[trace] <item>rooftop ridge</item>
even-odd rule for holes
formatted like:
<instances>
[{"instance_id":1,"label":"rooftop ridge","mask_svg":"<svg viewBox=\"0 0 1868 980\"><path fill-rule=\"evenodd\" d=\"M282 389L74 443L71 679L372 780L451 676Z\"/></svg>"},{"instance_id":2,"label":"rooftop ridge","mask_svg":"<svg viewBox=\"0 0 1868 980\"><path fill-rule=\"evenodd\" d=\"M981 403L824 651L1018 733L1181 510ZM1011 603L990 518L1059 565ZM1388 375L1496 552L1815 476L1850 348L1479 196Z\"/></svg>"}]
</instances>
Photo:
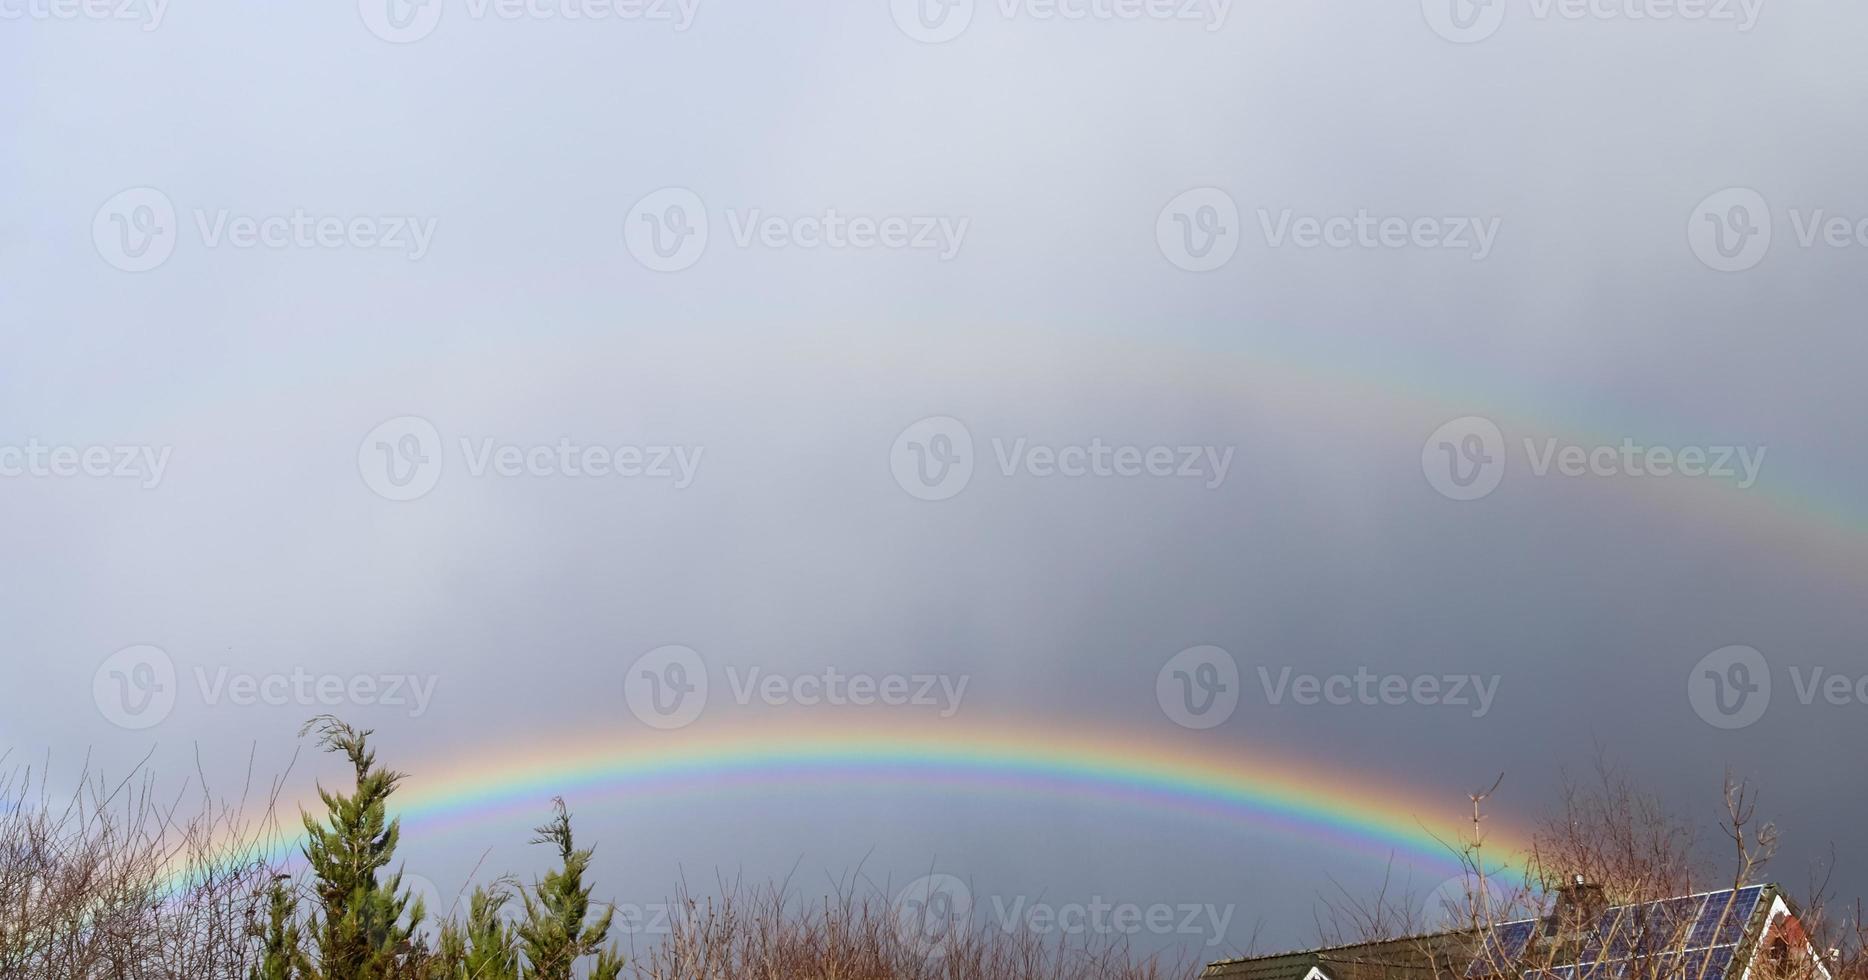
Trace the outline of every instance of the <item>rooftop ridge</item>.
<instances>
[{"instance_id":1,"label":"rooftop ridge","mask_svg":"<svg viewBox=\"0 0 1868 980\"><path fill-rule=\"evenodd\" d=\"M1229 965L1297 956L1320 955L1362 948L1449 937L1475 932L1470 929L1453 929L1434 932L1410 934L1387 939L1367 940L1321 947L1311 947L1292 949L1280 952L1248 955L1212 961L1211 966Z\"/></svg>"},{"instance_id":2,"label":"rooftop ridge","mask_svg":"<svg viewBox=\"0 0 1868 980\"><path fill-rule=\"evenodd\" d=\"M1603 948L1572 952L1588 959L1544 968L1536 980L1563 980L1563 971L1591 972L1644 959L1647 954L1620 947L1648 933L1649 925L1679 919L1682 945L1661 955L1728 957L1717 969L1724 972L1754 935L1774 896L1783 899L1782 887L1766 880L1602 906L1586 926ZM1446 964L1435 965L1440 958L1478 957L1450 976L1472 980L1479 963L1496 944L1518 942L1507 937L1552 921L1547 913L1501 921L1271 953L1237 956L1211 961L1201 975L1251 977L1261 980L1301 980L1318 967L1333 975L1369 970L1441 971ZM1704 941L1688 938L1704 931ZM1514 959L1522 953L1500 951ZM1721 975L1701 980L1725 980ZM1469 950L1456 944L1473 944Z\"/></svg>"},{"instance_id":3,"label":"rooftop ridge","mask_svg":"<svg viewBox=\"0 0 1868 980\"><path fill-rule=\"evenodd\" d=\"M1703 899L1720 894L1729 893L1735 894L1750 888L1773 889L1779 888L1773 883L1754 883L1742 885L1723 887L1710 890L1655 899L1607 905L1603 909L1602 916L1619 909L1632 909L1672 902L1677 902L1689 899ZM1493 924L1488 928L1498 928L1542 921L1542 917L1529 917L1503 921Z\"/></svg>"}]
</instances>

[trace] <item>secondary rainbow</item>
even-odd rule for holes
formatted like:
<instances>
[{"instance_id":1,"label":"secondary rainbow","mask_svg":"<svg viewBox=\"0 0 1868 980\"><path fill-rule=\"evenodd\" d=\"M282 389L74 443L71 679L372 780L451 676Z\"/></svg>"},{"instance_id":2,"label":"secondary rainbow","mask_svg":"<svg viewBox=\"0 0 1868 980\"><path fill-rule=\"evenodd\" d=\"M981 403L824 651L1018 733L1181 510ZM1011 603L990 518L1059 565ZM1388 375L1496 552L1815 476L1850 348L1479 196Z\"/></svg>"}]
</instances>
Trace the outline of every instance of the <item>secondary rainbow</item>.
<instances>
[{"instance_id":1,"label":"secondary rainbow","mask_svg":"<svg viewBox=\"0 0 1868 980\"><path fill-rule=\"evenodd\" d=\"M1400 445L1419 444L1438 424L1462 415L1483 414L1505 429L1509 438L1556 436L1586 445L1617 445L1623 438L1668 447L1704 443L1706 426L1698 421L1606 402L1533 394L1552 387L1530 374L1520 377L1483 369L1453 354L1395 342L1385 345L1323 325L1247 324L1224 320L1188 324L1179 336L1136 332L1155 325L1081 324L1065 327L1017 321L941 326L954 346L1002 344L1008 337L1034 339L1152 360L1154 376L1208 385L1213 392L1247 395L1311 423L1351 432L1390 428ZM1666 520L1700 529L1753 530L1757 547L1797 555L1812 567L1812 581L1824 586L1836 571L1852 577L1868 570L1868 513L1858 491L1772 454L1764 481L1744 491L1723 479L1615 480L1615 492L1658 510ZM430 344L386 337L378 357L324 363L309 357L281 367L280 375L223 380L223 389L177 388L166 401L145 405L144 418L193 423L199 415L217 425L227 406L314 397L339 376L361 383L377 376L396 378L411 364L459 378L510 372L515 359L548 357L587 366L615 335L610 323L576 329L559 325L554 348L540 349L530 334L524 344L477 334L462 337L444 366ZM876 343L875 323L819 329L828 340L757 349L757 360L771 370L812 371L836 344ZM760 320L757 327L708 322L705 337L770 343L775 327ZM977 376L1023 369L1015 357L983 358L967 366ZM864 350L870 358L921 356L921 351Z\"/></svg>"}]
</instances>

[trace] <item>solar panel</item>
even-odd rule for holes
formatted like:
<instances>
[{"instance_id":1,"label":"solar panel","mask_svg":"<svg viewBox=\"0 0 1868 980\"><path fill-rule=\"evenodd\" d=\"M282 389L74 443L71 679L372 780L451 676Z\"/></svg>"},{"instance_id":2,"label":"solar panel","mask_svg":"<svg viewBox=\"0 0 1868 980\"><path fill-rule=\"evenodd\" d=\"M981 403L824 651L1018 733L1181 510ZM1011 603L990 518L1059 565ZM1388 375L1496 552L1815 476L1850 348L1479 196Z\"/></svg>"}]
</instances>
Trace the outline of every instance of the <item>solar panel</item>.
<instances>
[{"instance_id":1,"label":"solar panel","mask_svg":"<svg viewBox=\"0 0 1868 980\"><path fill-rule=\"evenodd\" d=\"M1654 954L1682 948L1682 942L1700 910L1702 902L1700 896L1638 905L1612 907L1604 911L1594 927L1591 943L1587 943L1578 959L1623 959Z\"/></svg>"},{"instance_id":2,"label":"solar panel","mask_svg":"<svg viewBox=\"0 0 1868 980\"><path fill-rule=\"evenodd\" d=\"M1667 900L1653 904L1654 914L1648 924L1648 934L1657 937L1675 948L1687 934L1711 896L1695 896Z\"/></svg>"},{"instance_id":3,"label":"solar panel","mask_svg":"<svg viewBox=\"0 0 1868 980\"><path fill-rule=\"evenodd\" d=\"M1522 958L1538 924L1530 919L1500 924L1492 928L1487 935L1480 953L1469 967L1466 975L1470 978L1483 976L1497 972L1518 962Z\"/></svg>"},{"instance_id":4,"label":"solar panel","mask_svg":"<svg viewBox=\"0 0 1868 980\"><path fill-rule=\"evenodd\" d=\"M1723 977L1732 964L1736 953L1736 946L1728 946L1706 951L1709 961L1706 966L1705 976L1711 978Z\"/></svg>"},{"instance_id":5,"label":"solar panel","mask_svg":"<svg viewBox=\"0 0 1868 980\"><path fill-rule=\"evenodd\" d=\"M1704 948L1738 943L1762 893L1762 887L1755 886L1737 891L1722 892L1709 896L1688 939L1688 948Z\"/></svg>"},{"instance_id":6,"label":"solar panel","mask_svg":"<svg viewBox=\"0 0 1868 980\"><path fill-rule=\"evenodd\" d=\"M1751 919L1755 915L1763 899L1765 888L1760 885L1740 890L1739 900L1734 909L1734 913L1718 936L1715 945L1737 945L1743 941Z\"/></svg>"},{"instance_id":7,"label":"solar panel","mask_svg":"<svg viewBox=\"0 0 1868 980\"><path fill-rule=\"evenodd\" d=\"M1735 948L1731 947L1672 952L1652 958L1648 964L1646 974L1661 980L1718 980L1731 964Z\"/></svg>"},{"instance_id":8,"label":"solar panel","mask_svg":"<svg viewBox=\"0 0 1868 980\"><path fill-rule=\"evenodd\" d=\"M1566 954L1552 950L1540 955L1563 956L1568 962L1544 960L1523 971L1523 980L1625 980L1632 975L1645 980L1723 980L1735 957L1737 947L1764 893L1763 885L1606 909L1581 937L1573 937ZM1465 972L1468 980L1510 972L1532 965L1524 962L1534 940L1545 924L1543 920L1525 920L1496 926L1486 938L1480 955Z\"/></svg>"},{"instance_id":9,"label":"solar panel","mask_svg":"<svg viewBox=\"0 0 1868 980\"><path fill-rule=\"evenodd\" d=\"M1599 960L1597 961L1580 963L1575 969L1575 980L1620 980L1625 972L1625 961L1616 961Z\"/></svg>"}]
</instances>

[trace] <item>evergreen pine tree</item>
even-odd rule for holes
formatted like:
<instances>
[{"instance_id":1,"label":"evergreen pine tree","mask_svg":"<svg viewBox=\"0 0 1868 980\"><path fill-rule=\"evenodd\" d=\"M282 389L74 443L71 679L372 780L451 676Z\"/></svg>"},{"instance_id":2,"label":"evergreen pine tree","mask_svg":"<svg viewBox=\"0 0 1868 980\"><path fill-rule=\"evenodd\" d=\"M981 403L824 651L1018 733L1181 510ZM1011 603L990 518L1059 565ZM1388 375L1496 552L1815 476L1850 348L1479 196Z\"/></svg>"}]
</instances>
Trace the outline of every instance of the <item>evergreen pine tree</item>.
<instances>
[{"instance_id":1,"label":"evergreen pine tree","mask_svg":"<svg viewBox=\"0 0 1868 980\"><path fill-rule=\"evenodd\" d=\"M491 891L478 887L471 898L469 914L465 925L451 918L442 928L437 941L437 949L428 966L428 980L521 980L519 960L513 928L504 921L500 913L512 896L503 880Z\"/></svg>"},{"instance_id":2,"label":"evergreen pine tree","mask_svg":"<svg viewBox=\"0 0 1868 980\"><path fill-rule=\"evenodd\" d=\"M279 876L273 881L268 893L268 924L261 938L260 962L249 972L250 980L292 980L305 976L308 971L297 914L297 903L286 876Z\"/></svg>"},{"instance_id":3,"label":"evergreen pine tree","mask_svg":"<svg viewBox=\"0 0 1868 980\"><path fill-rule=\"evenodd\" d=\"M318 956L315 966L307 971L308 980L397 980L410 976L425 953L414 933L425 913L421 901L402 892L400 871L384 876L399 841L399 820L388 820L386 804L405 774L378 767L368 744L369 730L359 731L330 715L311 720L301 733L316 730L326 750L344 753L354 768L354 788L349 795L317 788L327 812L323 820L302 813L307 836L304 852L309 863L316 906L311 922Z\"/></svg>"},{"instance_id":4,"label":"evergreen pine tree","mask_svg":"<svg viewBox=\"0 0 1868 980\"><path fill-rule=\"evenodd\" d=\"M516 928L529 968L527 980L570 980L576 960L593 954L597 957L590 974L591 980L617 980L625 961L614 948L604 948L614 913L614 907L590 920L590 888L583 881L594 851L575 847L568 810L562 798L554 800L554 819L539 828L533 842L556 846L562 866L546 874L530 892L520 891L527 919Z\"/></svg>"}]
</instances>

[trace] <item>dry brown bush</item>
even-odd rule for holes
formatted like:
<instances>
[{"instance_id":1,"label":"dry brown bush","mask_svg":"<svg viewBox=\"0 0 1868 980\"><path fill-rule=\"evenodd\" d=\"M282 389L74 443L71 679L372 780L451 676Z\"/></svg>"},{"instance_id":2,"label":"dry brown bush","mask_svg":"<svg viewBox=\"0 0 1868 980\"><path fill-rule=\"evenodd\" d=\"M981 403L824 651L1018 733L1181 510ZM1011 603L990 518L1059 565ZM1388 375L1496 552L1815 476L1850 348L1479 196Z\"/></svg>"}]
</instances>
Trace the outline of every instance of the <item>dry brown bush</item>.
<instances>
[{"instance_id":1,"label":"dry brown bush","mask_svg":"<svg viewBox=\"0 0 1868 980\"><path fill-rule=\"evenodd\" d=\"M277 868L267 860L273 835L238 815L248 811L244 803L222 804L197 791L159 798L144 766L113 782L84 768L75 791L53 794L42 770L17 766L0 771L0 976L12 980L198 980L245 977L252 958L251 928Z\"/></svg>"},{"instance_id":2,"label":"dry brown bush","mask_svg":"<svg viewBox=\"0 0 1868 980\"><path fill-rule=\"evenodd\" d=\"M697 900L684 894L675 902L670 931L631 962L637 980L1163 980L1190 976L1193 971L1183 963L1133 955L1125 943L1060 938L1052 941L1028 932L1005 932L980 923L943 937L935 953L900 933L894 913L880 890L874 898L835 897L813 903L788 900L782 892L729 888L718 898Z\"/></svg>"},{"instance_id":3,"label":"dry brown bush","mask_svg":"<svg viewBox=\"0 0 1868 980\"><path fill-rule=\"evenodd\" d=\"M76 792L53 792L41 770L17 766L0 773L0 977L4 980L246 980L257 962L270 889L283 870L274 808L277 787L257 802L265 816L248 821L248 799L219 803L198 788L161 798L143 766L129 776L112 782L87 771ZM1161 980L1191 972L1131 956L1123 945L1043 941L983 927L958 934L935 956L898 936L886 901L841 899L817 903L786 899L778 888L759 892L732 886L707 901L681 895L671 931L632 955L629 970L640 980Z\"/></svg>"}]
</instances>

